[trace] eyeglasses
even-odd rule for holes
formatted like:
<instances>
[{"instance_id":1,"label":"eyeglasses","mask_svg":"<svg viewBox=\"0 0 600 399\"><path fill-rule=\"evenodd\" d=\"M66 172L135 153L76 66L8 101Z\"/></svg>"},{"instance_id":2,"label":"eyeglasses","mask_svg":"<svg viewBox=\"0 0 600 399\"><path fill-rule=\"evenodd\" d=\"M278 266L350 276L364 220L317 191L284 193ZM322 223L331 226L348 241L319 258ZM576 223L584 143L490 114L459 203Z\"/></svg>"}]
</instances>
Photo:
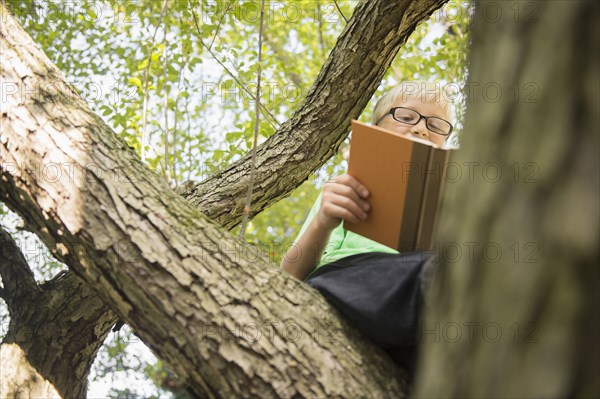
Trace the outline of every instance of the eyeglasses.
<instances>
[{"instance_id":1,"label":"eyeglasses","mask_svg":"<svg viewBox=\"0 0 600 399\"><path fill-rule=\"evenodd\" d=\"M412 109L403 107L397 107L390 109L389 113L385 114L377 121L376 126L386 117L391 114L394 119L399 122L411 125L416 125L423 119L425 119L427 129L436 134L444 136L447 138L453 130L453 126L447 121L441 118L430 116L424 116Z\"/></svg>"}]
</instances>

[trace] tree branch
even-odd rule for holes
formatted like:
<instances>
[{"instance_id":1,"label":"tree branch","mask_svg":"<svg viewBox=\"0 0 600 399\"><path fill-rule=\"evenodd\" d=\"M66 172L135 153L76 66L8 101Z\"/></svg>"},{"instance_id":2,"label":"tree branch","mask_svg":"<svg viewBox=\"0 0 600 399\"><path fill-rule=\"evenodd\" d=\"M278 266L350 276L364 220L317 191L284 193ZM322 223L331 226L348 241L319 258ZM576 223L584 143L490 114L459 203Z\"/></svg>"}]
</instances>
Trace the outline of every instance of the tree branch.
<instances>
[{"instance_id":1,"label":"tree branch","mask_svg":"<svg viewBox=\"0 0 600 399\"><path fill-rule=\"evenodd\" d=\"M239 233L239 237L244 238L247 224L249 219L249 214L251 210L251 203L256 173L256 149L259 130L260 112L260 98L261 84L262 62L262 45L263 35L264 13L264 0L262 0L261 5L258 50L258 59L257 63L258 67L257 74L257 86L255 100L255 122L253 140L251 164L251 169L249 185L247 190L246 201L243 214L243 219Z\"/></svg>"},{"instance_id":2,"label":"tree branch","mask_svg":"<svg viewBox=\"0 0 600 399\"><path fill-rule=\"evenodd\" d=\"M145 147L146 136L147 120L148 92L149 79L150 67L152 62L152 58L156 36L159 28L162 22L167 10L167 6L168 0L163 0L160 17L151 40L151 44L149 54L147 59L147 63L144 74L144 95L143 100L142 123L141 156L142 161L144 161L146 152Z\"/></svg>"},{"instance_id":3,"label":"tree branch","mask_svg":"<svg viewBox=\"0 0 600 399\"><path fill-rule=\"evenodd\" d=\"M42 285L37 284L21 250L6 230L0 226L0 271L4 287L0 289L0 296L6 302L11 318L11 323L2 344L17 344L28 362L46 380L50 381L64 397L82 397L87 389L87 376L97 353L117 316L100 299L91 289L70 272L63 271ZM22 368L21 364L6 364L4 359L0 359L0 383L4 392L8 387L3 379L3 369L8 366Z\"/></svg>"},{"instance_id":4,"label":"tree branch","mask_svg":"<svg viewBox=\"0 0 600 399\"><path fill-rule=\"evenodd\" d=\"M163 101L164 115L164 148L165 164L164 175L167 181L171 184L171 174L170 161L168 117L169 107L168 75L168 42L167 38L168 30L168 24L165 24L164 32L163 55L163 69L164 91Z\"/></svg>"},{"instance_id":5,"label":"tree branch","mask_svg":"<svg viewBox=\"0 0 600 399\"><path fill-rule=\"evenodd\" d=\"M286 122L257 149L257 179L252 199L253 207L249 217L253 217L272 204L287 196L301 184L336 152L348 133L351 119L358 117L372 96L389 66L400 48L419 23L444 4L447 0L400 1L375 0L360 3L336 43L315 82L291 119ZM230 230L241 222L245 202L240 193L247 187L251 168L251 155L247 154L224 170L214 174L181 195L205 214Z\"/></svg>"},{"instance_id":6,"label":"tree branch","mask_svg":"<svg viewBox=\"0 0 600 399\"><path fill-rule=\"evenodd\" d=\"M337 0L334 0L334 4L335 4L337 10L342 17L347 24L348 22L348 20L341 10L337 2Z\"/></svg>"},{"instance_id":7,"label":"tree branch","mask_svg":"<svg viewBox=\"0 0 600 399\"><path fill-rule=\"evenodd\" d=\"M217 26L215 33L208 47L209 52L211 50L215 40L218 36L219 31L222 24L226 16L228 11L230 8L237 0L231 0L227 5L227 6L222 15Z\"/></svg>"},{"instance_id":8,"label":"tree branch","mask_svg":"<svg viewBox=\"0 0 600 399\"><path fill-rule=\"evenodd\" d=\"M35 297L41 290L37 284L33 274L26 260L17 244L6 230L0 225L0 275L2 276L3 288L2 297L5 301L11 314L14 312L16 307L22 306L23 302L29 298Z\"/></svg>"},{"instance_id":9,"label":"tree branch","mask_svg":"<svg viewBox=\"0 0 600 399\"><path fill-rule=\"evenodd\" d=\"M27 363L44 379L50 381L62 397L85 397L89 372L98 351L117 319L116 314L82 281L70 271L62 271L52 279L41 285L39 290L33 295L21 298L11 311L11 323L2 344L16 344L21 349ZM0 375L7 366L22 369L22 364L6 364L5 359L1 359L3 363L0 368ZM6 381L0 381L6 390Z\"/></svg>"}]
</instances>

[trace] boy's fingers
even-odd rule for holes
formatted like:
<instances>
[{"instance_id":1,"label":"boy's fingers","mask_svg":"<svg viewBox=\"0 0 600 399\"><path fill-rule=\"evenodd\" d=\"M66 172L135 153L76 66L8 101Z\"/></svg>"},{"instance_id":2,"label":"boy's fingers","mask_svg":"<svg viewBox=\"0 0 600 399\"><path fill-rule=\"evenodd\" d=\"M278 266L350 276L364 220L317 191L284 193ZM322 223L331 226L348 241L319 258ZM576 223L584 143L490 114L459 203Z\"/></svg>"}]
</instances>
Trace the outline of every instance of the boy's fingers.
<instances>
[{"instance_id":1,"label":"boy's fingers","mask_svg":"<svg viewBox=\"0 0 600 399\"><path fill-rule=\"evenodd\" d=\"M367 219L367 214L363 208L361 208L361 204L357 202L352 198L351 198L346 195L340 195L338 194L331 197L330 203L338 207L348 211L352 213L357 219L362 220ZM342 217L342 215L335 215L338 217ZM351 192L353 190L348 188Z\"/></svg>"},{"instance_id":2,"label":"boy's fingers","mask_svg":"<svg viewBox=\"0 0 600 399\"><path fill-rule=\"evenodd\" d=\"M353 198L349 197L347 193L342 193L331 191L323 196L323 207L324 215L332 218L341 219L345 219L356 222L361 219L366 219L366 212L360 208L360 207ZM350 187L340 185L340 186L351 192L355 197L356 195Z\"/></svg>"},{"instance_id":3,"label":"boy's fingers","mask_svg":"<svg viewBox=\"0 0 600 399\"><path fill-rule=\"evenodd\" d=\"M337 219L338 218L349 221L356 224L360 223L363 219L347 208L343 206L338 205L334 203L330 203L330 209Z\"/></svg>"},{"instance_id":4,"label":"boy's fingers","mask_svg":"<svg viewBox=\"0 0 600 399\"><path fill-rule=\"evenodd\" d=\"M364 198L368 197L369 193L368 189L354 177L348 174L342 176L344 176L344 182L355 190L358 194Z\"/></svg>"},{"instance_id":5,"label":"boy's fingers","mask_svg":"<svg viewBox=\"0 0 600 399\"><path fill-rule=\"evenodd\" d=\"M367 200L363 199L360 195L352 186L344 184L338 184L330 187L330 191L334 194L338 195L343 198L344 197L351 199L355 203L365 211L367 211L370 209L370 205Z\"/></svg>"}]
</instances>

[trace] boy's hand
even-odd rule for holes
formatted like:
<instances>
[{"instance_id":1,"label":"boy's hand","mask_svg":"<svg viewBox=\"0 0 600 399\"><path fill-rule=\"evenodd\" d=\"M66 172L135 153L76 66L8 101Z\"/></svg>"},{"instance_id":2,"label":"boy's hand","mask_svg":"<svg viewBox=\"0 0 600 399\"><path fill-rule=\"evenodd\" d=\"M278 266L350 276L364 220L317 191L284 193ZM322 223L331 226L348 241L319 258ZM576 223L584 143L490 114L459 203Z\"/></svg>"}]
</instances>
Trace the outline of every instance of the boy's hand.
<instances>
[{"instance_id":1,"label":"boy's hand","mask_svg":"<svg viewBox=\"0 0 600 399\"><path fill-rule=\"evenodd\" d=\"M367 218L367 213L370 209L370 205L366 199L369 195L368 189L353 177L347 174L343 174L330 180L324 185L321 204L320 208L315 219L321 228L325 230L332 230L340 224L342 219L354 223L359 223Z\"/></svg>"}]
</instances>

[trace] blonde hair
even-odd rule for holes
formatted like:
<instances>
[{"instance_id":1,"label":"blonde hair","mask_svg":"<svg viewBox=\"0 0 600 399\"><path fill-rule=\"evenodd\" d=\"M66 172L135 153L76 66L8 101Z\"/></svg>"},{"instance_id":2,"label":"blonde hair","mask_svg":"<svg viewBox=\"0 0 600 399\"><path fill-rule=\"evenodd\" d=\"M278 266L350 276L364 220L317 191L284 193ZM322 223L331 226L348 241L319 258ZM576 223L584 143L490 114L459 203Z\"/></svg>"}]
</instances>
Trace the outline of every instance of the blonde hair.
<instances>
[{"instance_id":1,"label":"blonde hair","mask_svg":"<svg viewBox=\"0 0 600 399\"><path fill-rule=\"evenodd\" d=\"M450 104L448 101L448 94L443 86L437 82L430 82L419 80L414 81L404 81L390 90L378 100L374 109L371 122L374 126L378 120L391 108L393 104L399 101L403 102L409 99L417 99L423 102L436 102L450 119Z\"/></svg>"}]
</instances>

